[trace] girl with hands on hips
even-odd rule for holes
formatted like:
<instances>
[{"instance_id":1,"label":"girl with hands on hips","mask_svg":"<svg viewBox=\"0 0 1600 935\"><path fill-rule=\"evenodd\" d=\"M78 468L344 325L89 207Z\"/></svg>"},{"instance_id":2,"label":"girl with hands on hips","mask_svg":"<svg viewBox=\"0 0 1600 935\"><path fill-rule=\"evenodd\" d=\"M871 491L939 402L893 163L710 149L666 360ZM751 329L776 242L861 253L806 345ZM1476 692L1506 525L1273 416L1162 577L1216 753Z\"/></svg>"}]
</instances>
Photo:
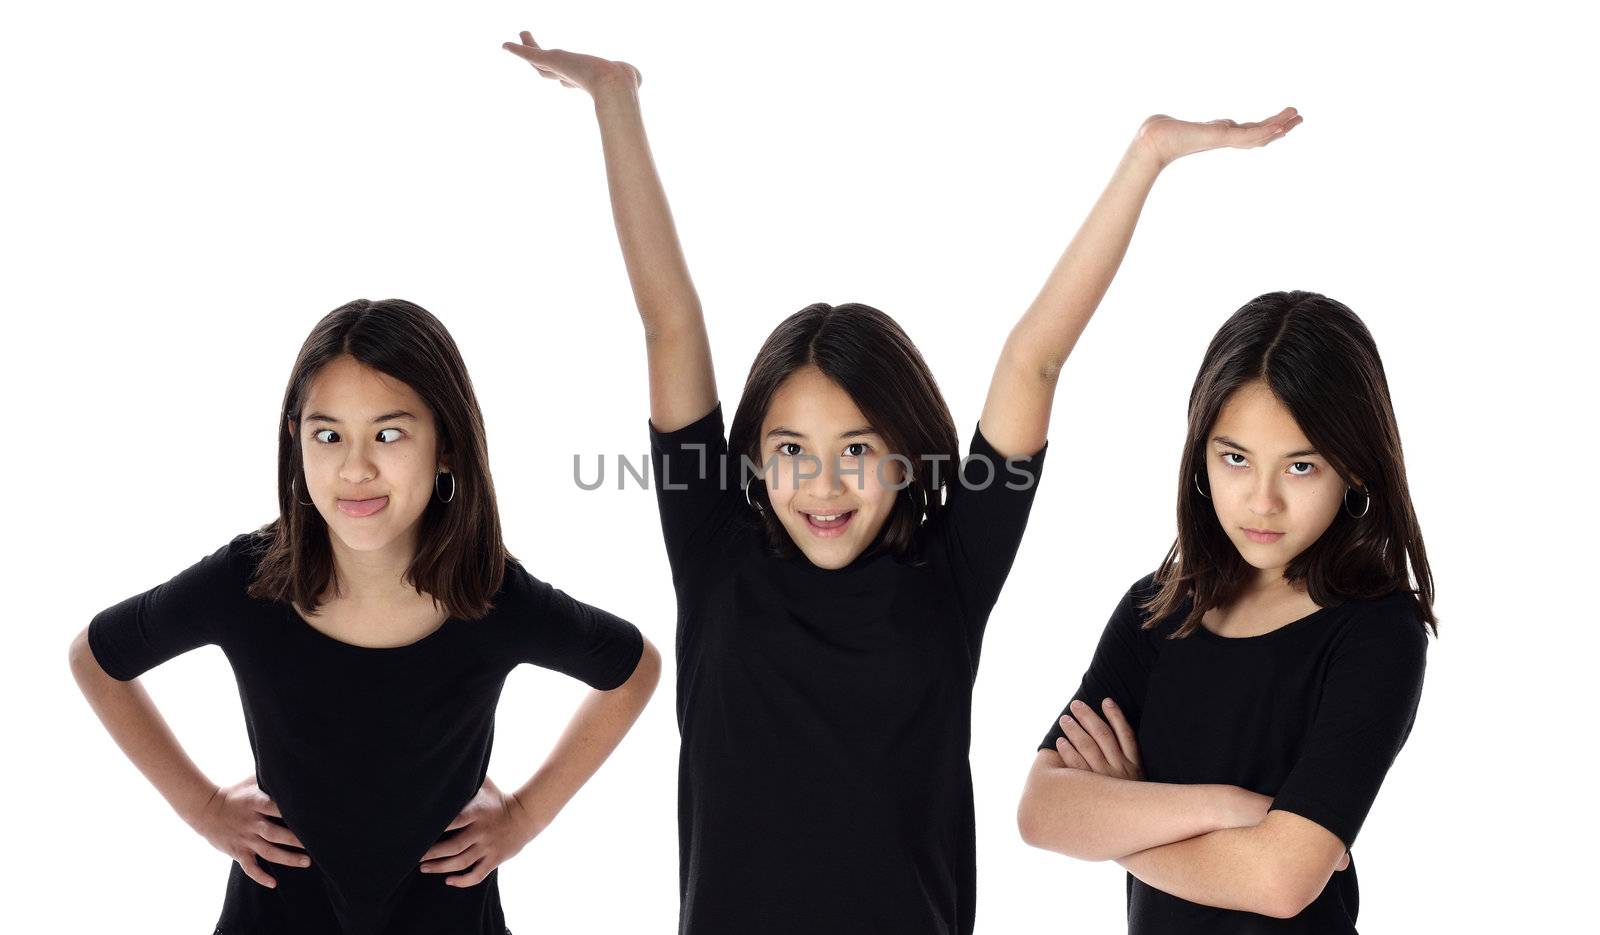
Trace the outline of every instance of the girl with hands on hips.
<instances>
[{"instance_id":1,"label":"girl with hands on hips","mask_svg":"<svg viewBox=\"0 0 1600 935\"><path fill-rule=\"evenodd\" d=\"M640 715L659 678L659 655L634 625L535 577L505 545L489 464L485 422L456 341L432 313L403 299L357 299L324 315L301 345L283 395L276 470L278 517L238 535L173 578L100 611L73 641L68 657L78 684L111 736L188 823L233 860L216 931L253 932L505 935L497 869L545 828L607 759ZM220 790L191 762L138 682L144 671L202 645L219 645L236 678L257 773L243 783ZM504 793L487 776L502 688L522 663L577 679L589 687L541 766L514 792Z\"/></svg>"}]
</instances>

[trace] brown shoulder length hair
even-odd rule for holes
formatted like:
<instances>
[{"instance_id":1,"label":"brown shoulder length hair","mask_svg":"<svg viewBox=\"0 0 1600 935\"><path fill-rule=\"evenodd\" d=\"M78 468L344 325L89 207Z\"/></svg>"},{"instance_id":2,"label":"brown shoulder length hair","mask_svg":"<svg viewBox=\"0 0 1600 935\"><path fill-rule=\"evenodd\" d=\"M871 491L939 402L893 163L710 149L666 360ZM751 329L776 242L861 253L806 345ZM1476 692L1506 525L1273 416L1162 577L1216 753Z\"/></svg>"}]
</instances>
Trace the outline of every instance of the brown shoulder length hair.
<instances>
[{"instance_id":1,"label":"brown shoulder length hair","mask_svg":"<svg viewBox=\"0 0 1600 935\"><path fill-rule=\"evenodd\" d=\"M942 513L941 489L955 473L960 461L954 420L928 366L904 330L888 315L868 305L814 303L787 317L768 337L752 365L729 431L729 453L739 467L740 482L750 477L747 496L762 507L760 515L771 550L781 557L799 554L782 523L773 516L759 468L763 463L760 429L778 387L794 372L813 364L849 395L893 453L909 461L909 484L900 492L874 547L917 562L914 546L924 522L932 524ZM740 457L757 467L747 474Z\"/></svg>"},{"instance_id":2,"label":"brown shoulder length hair","mask_svg":"<svg viewBox=\"0 0 1600 935\"><path fill-rule=\"evenodd\" d=\"M1171 637L1186 637L1199 627L1203 613L1234 599L1252 571L1227 536L1194 481L1204 465L1207 439L1226 400L1239 386L1262 379L1293 416L1304 434L1347 484L1361 477L1371 506L1359 520L1341 507L1327 531L1286 566L1285 579L1305 583L1309 596L1322 607L1354 599L1372 599L1403 591L1413 595L1420 618L1438 635L1433 608L1434 588L1418 520L1409 494L1400 438L1384 370L1373 338L1361 320L1343 303L1310 291L1264 293L1245 304L1222 325L1207 349L1189 399L1187 436L1180 467L1177 512L1178 535L1155 575L1160 589L1142 607L1150 611L1146 629L1178 611L1186 598L1194 598L1187 616ZM1407 570L1408 558L1418 586L1412 588Z\"/></svg>"},{"instance_id":3,"label":"brown shoulder length hair","mask_svg":"<svg viewBox=\"0 0 1600 935\"><path fill-rule=\"evenodd\" d=\"M405 577L419 592L430 595L454 617L476 620L492 609L491 598L500 588L509 554L504 546L489 467L482 414L460 352L443 323L422 307L401 299L372 300L358 299L336 308L316 324L300 350L289 379L279 420L278 480L279 518L258 530L261 561L247 592L251 597L285 601L292 599L311 613L335 577L329 531L317 508L299 502L305 490L300 434L287 426L287 419L300 425L301 408L315 375L329 362L346 355L411 387L429 407L438 428L439 455L449 453L455 491L448 505L432 496L421 517L416 551Z\"/></svg>"}]
</instances>

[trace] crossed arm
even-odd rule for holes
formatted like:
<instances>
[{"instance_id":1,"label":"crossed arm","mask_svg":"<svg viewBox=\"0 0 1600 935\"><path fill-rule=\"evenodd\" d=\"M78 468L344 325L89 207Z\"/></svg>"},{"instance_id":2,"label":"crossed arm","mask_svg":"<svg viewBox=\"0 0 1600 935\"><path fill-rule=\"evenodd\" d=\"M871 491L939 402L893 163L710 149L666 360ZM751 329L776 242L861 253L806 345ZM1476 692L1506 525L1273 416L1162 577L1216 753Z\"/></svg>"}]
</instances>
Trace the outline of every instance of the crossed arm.
<instances>
[{"instance_id":1,"label":"crossed arm","mask_svg":"<svg viewBox=\"0 0 1600 935\"><path fill-rule=\"evenodd\" d=\"M1296 916L1319 895L1333 873L1349 865L1343 841L1319 824L1291 812L1270 809L1272 798L1232 785L1145 782L1133 730L1110 699L1103 704L1105 721L1080 701L1061 719L1065 734L1055 749L1038 751L1018 811L1019 830L1028 844L1087 860L1113 859L1144 883L1191 902L1283 918Z\"/></svg>"}]
</instances>

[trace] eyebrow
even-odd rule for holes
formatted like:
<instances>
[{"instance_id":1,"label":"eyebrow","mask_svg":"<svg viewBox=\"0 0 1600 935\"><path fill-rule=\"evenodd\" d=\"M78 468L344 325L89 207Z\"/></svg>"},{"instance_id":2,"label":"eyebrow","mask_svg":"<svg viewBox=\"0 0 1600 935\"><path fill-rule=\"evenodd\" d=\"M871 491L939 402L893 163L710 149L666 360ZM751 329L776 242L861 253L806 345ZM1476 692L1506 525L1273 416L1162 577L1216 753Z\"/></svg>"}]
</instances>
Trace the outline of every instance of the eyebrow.
<instances>
[{"instance_id":1,"label":"eyebrow","mask_svg":"<svg viewBox=\"0 0 1600 935\"><path fill-rule=\"evenodd\" d=\"M369 422L373 423L403 419L410 419L415 420L417 417L411 413L403 410L397 410L374 417ZM340 420L331 416L321 413L315 412L305 416L305 423L320 422L340 424Z\"/></svg>"},{"instance_id":2,"label":"eyebrow","mask_svg":"<svg viewBox=\"0 0 1600 935\"><path fill-rule=\"evenodd\" d=\"M800 432L789 428L780 426L768 432L766 437L781 437L806 438L807 436ZM864 426L840 434L839 438L848 438L877 435L876 431L869 426Z\"/></svg>"},{"instance_id":3,"label":"eyebrow","mask_svg":"<svg viewBox=\"0 0 1600 935\"><path fill-rule=\"evenodd\" d=\"M1233 448L1247 455L1252 453L1248 449L1227 436L1218 435L1213 437L1212 442ZM1319 452L1314 449L1305 449L1281 455L1281 459L1295 458L1305 456L1320 456Z\"/></svg>"}]
</instances>

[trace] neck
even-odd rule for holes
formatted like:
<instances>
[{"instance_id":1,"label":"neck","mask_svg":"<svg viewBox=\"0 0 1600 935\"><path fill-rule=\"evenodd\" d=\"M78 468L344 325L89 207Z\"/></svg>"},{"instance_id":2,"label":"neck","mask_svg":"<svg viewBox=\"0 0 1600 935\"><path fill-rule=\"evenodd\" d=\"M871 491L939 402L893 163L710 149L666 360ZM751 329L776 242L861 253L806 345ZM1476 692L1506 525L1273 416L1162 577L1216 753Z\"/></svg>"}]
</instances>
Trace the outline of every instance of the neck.
<instances>
[{"instance_id":1,"label":"neck","mask_svg":"<svg viewBox=\"0 0 1600 935\"><path fill-rule=\"evenodd\" d=\"M361 551L352 549L337 536L330 533L334 566L339 586L338 597L362 603L379 603L393 601L401 596L401 591L415 590L405 583L405 574L415 554L415 530L413 529L377 550Z\"/></svg>"}]
</instances>

